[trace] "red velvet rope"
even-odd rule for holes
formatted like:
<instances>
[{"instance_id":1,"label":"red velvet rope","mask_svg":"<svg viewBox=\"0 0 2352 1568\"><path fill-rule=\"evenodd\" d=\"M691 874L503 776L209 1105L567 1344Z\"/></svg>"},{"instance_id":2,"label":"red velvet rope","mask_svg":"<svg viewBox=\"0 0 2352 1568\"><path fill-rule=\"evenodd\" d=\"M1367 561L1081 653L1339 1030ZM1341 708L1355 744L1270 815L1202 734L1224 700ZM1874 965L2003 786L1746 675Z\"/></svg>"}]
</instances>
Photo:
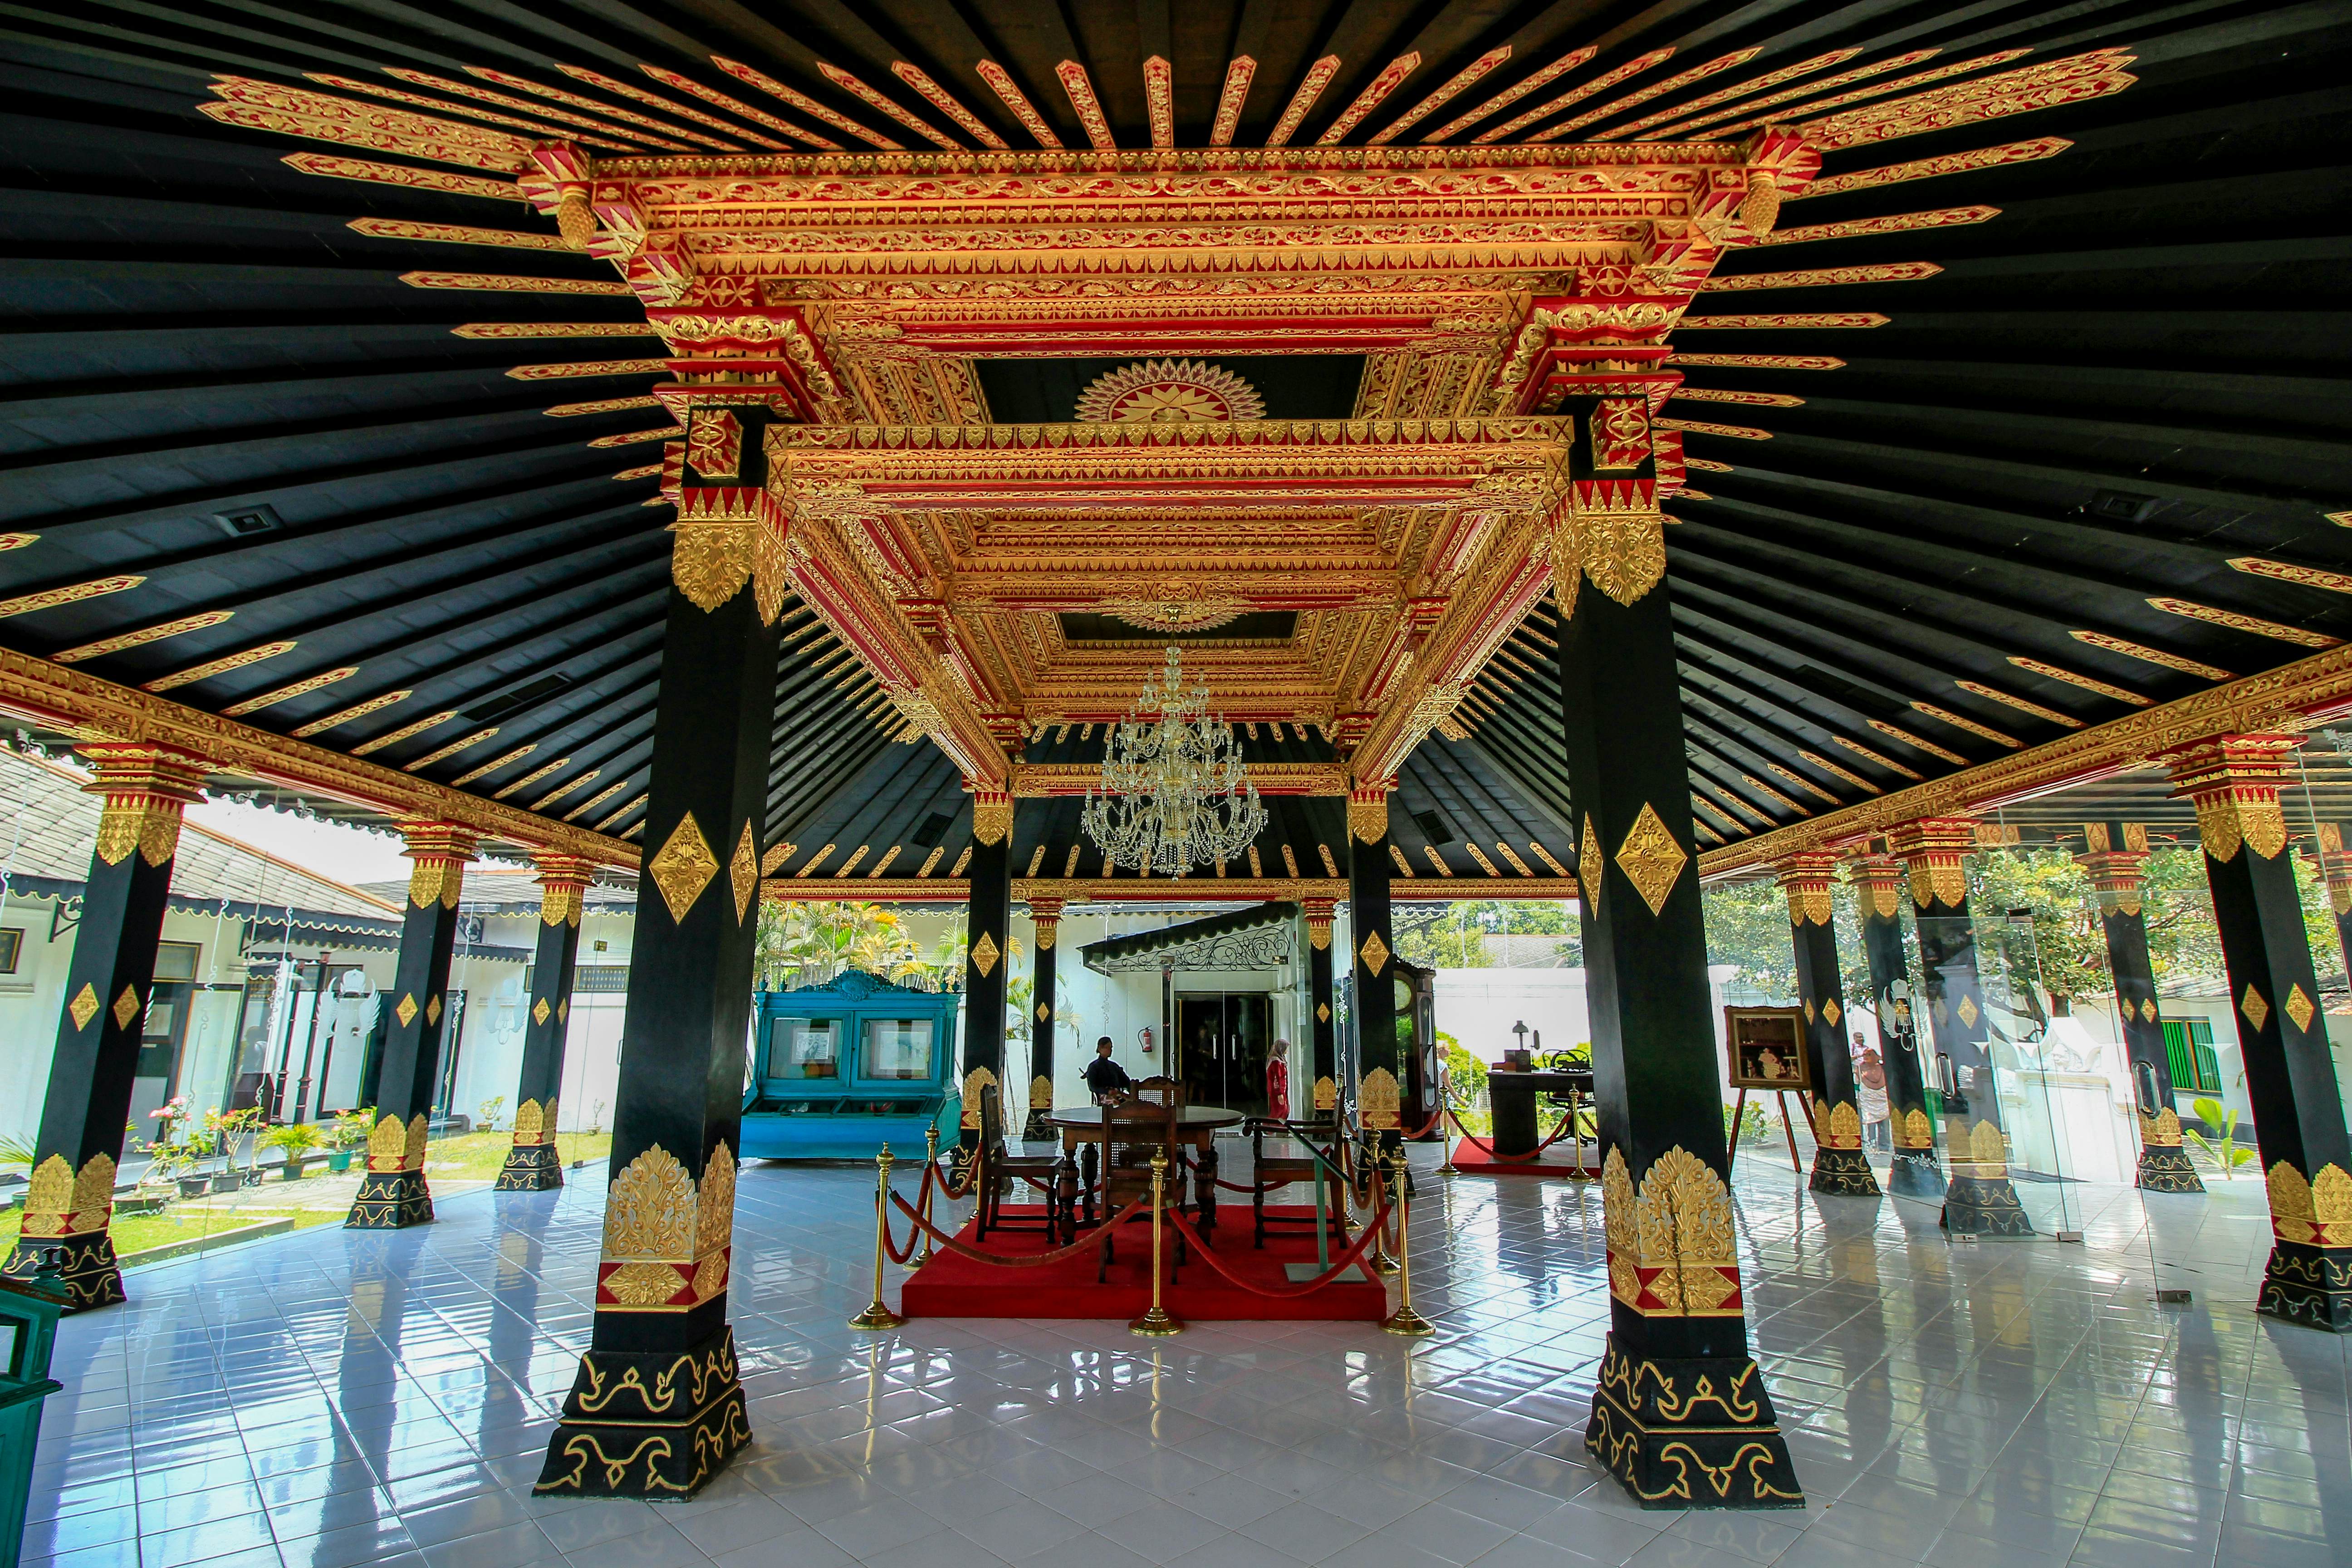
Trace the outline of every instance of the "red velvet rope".
<instances>
[{"instance_id":1,"label":"red velvet rope","mask_svg":"<svg viewBox=\"0 0 2352 1568\"><path fill-rule=\"evenodd\" d=\"M1449 1109L1446 1113L1459 1137L1498 1163L1531 1163L1539 1159L1542 1153L1568 1131L1574 1123L1576 1113L1573 1110L1563 1116L1551 1133L1529 1154L1503 1156L1489 1143L1470 1132Z\"/></svg>"},{"instance_id":2,"label":"red velvet rope","mask_svg":"<svg viewBox=\"0 0 2352 1568\"><path fill-rule=\"evenodd\" d=\"M1103 1232L1121 1225L1150 1205L1150 1194L1142 1194L1120 1213L1066 1247L1032 1257L1008 1258L983 1251L939 1230L894 1192L891 1200L918 1226L944 1248L971 1259L999 1267L1025 1268L1056 1262L1103 1242ZM912 1251L913 1240L910 1233L908 1250ZM888 1232L885 1225L886 1246Z\"/></svg>"},{"instance_id":3,"label":"red velvet rope","mask_svg":"<svg viewBox=\"0 0 2352 1568\"><path fill-rule=\"evenodd\" d=\"M1197 1255L1205 1260L1227 1283L1256 1296L1277 1300L1297 1299L1325 1288L1359 1259L1373 1239L1379 1226L1366 1226L1354 1243L1333 1263L1330 1268L1312 1280L1292 1288L1272 1289L1257 1285L1239 1277L1225 1267L1212 1247L1205 1244L1180 1211L1171 1211L1170 1218L1177 1229L1192 1242ZM1383 1217L1395 1205L1383 1205Z\"/></svg>"},{"instance_id":4,"label":"red velvet rope","mask_svg":"<svg viewBox=\"0 0 2352 1568\"><path fill-rule=\"evenodd\" d=\"M882 1222L882 1237L885 1248L892 1262L902 1266L908 1262L915 1250L916 1234L910 1230L905 1247L901 1249L892 1242L887 1222ZM927 1162L921 1184L916 1200L919 1210L923 1205L925 1198L934 1185L936 1175L936 1169Z\"/></svg>"}]
</instances>

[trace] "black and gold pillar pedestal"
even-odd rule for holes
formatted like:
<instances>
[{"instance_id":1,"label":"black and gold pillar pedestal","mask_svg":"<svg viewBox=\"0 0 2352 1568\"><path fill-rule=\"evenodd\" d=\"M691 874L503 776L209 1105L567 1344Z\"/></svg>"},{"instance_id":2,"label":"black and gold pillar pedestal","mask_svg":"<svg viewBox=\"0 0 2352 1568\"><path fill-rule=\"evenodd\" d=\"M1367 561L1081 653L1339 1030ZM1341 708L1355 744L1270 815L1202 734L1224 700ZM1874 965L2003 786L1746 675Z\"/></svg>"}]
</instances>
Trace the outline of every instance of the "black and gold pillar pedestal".
<instances>
[{"instance_id":1,"label":"black and gold pillar pedestal","mask_svg":"<svg viewBox=\"0 0 2352 1568\"><path fill-rule=\"evenodd\" d=\"M2086 853L2075 858L2091 879L2099 910L2134 1088L2140 1147L2136 1184L2144 1190L2179 1194L2200 1194L2206 1189L2184 1149L2149 953L2143 910L2146 864L2149 852L2146 826L2137 823L2094 822L2085 825Z\"/></svg>"},{"instance_id":2,"label":"black and gold pillar pedestal","mask_svg":"<svg viewBox=\"0 0 2352 1568\"><path fill-rule=\"evenodd\" d=\"M10 1279L29 1279L39 1271L43 1253L56 1247L71 1312L126 1299L110 1233L112 1200L184 805L195 797L206 769L200 758L158 744L90 742L76 748L97 775L88 789L104 799L72 951L18 1239L5 1268Z\"/></svg>"},{"instance_id":3,"label":"black and gold pillar pedestal","mask_svg":"<svg viewBox=\"0 0 2352 1568\"><path fill-rule=\"evenodd\" d=\"M1942 1199L1948 1184L1936 1152L1933 1122L1928 1113L1915 1006L1909 983L1902 907L1907 897L1908 872L1901 860L1886 855L1863 855L1850 865L1864 955L1870 974L1889 1110L1889 1139L1894 1152L1886 1187L1895 1195Z\"/></svg>"},{"instance_id":4,"label":"black and gold pillar pedestal","mask_svg":"<svg viewBox=\"0 0 2352 1568\"><path fill-rule=\"evenodd\" d=\"M415 861L406 900L378 1090L377 1121L366 1145L366 1168L345 1225L350 1229L388 1229L429 1223L436 1217L424 1168L429 1119L438 1085L448 980L466 867L473 858L477 842L471 830L447 822L402 823L405 855Z\"/></svg>"},{"instance_id":5,"label":"black and gold pillar pedestal","mask_svg":"<svg viewBox=\"0 0 2352 1568\"><path fill-rule=\"evenodd\" d=\"M526 1017L524 1049L518 1081L511 1147L494 1187L499 1191L542 1191L562 1186L562 1165L556 1142L560 1089L586 888L594 871L589 861L550 853L537 858L542 894L541 919L531 975L531 1001Z\"/></svg>"},{"instance_id":6,"label":"black and gold pillar pedestal","mask_svg":"<svg viewBox=\"0 0 2352 1568\"><path fill-rule=\"evenodd\" d=\"M2296 735L2265 734L2220 736L2168 755L2176 795L2193 800L2235 1016L2245 1084L2267 1186L2274 1238L2257 1306L2264 1315L2339 1332L2352 1332L2352 1154L2278 794L2279 780L2293 767Z\"/></svg>"},{"instance_id":7,"label":"black and gold pillar pedestal","mask_svg":"<svg viewBox=\"0 0 2352 1568\"><path fill-rule=\"evenodd\" d=\"M1991 1058L1964 860L1976 846L1976 823L1966 818L1931 818L1913 822L1889 830L1888 847L1906 866L1920 951L1927 1011L1937 1052L1952 1062L1952 1080L1941 1086L1949 1173L1941 1223L1948 1232L1994 1238L2032 1237L2034 1232L2008 1173L2006 1141Z\"/></svg>"},{"instance_id":8,"label":"black and gold pillar pedestal","mask_svg":"<svg viewBox=\"0 0 2352 1568\"><path fill-rule=\"evenodd\" d=\"M536 1489L541 1494L676 1500L693 1495L750 1437L727 1312L744 1052L750 1019L778 655L777 618L784 591L783 523L764 487L760 439L735 421L749 409L693 408L684 460L693 473L741 486L682 489L663 648L664 670L654 731L642 880L632 952L591 1342L561 1413Z\"/></svg>"},{"instance_id":9,"label":"black and gold pillar pedestal","mask_svg":"<svg viewBox=\"0 0 2352 1568\"><path fill-rule=\"evenodd\" d=\"M1570 493L1559 515L1550 553L1561 622L1557 663L1562 697L1562 736L1579 839L1578 871L1602 1178L1612 1324L1594 1393L1585 1447L1645 1508L1801 1508L1804 1500L1746 1333L1693 829L1662 517L1654 509L1646 402L1630 395L1577 399ZM1622 479L1599 484L1587 479L1601 460L1625 466ZM1608 433L1596 451L1593 427Z\"/></svg>"},{"instance_id":10,"label":"black and gold pillar pedestal","mask_svg":"<svg viewBox=\"0 0 2352 1568\"><path fill-rule=\"evenodd\" d=\"M973 784L971 856L968 866L967 960L962 978L965 998L961 1148L967 1158L979 1146L984 1106L992 1096L1001 1110L1011 1112L1003 1082L1011 940L1011 852L1015 806L1013 797L1003 789Z\"/></svg>"},{"instance_id":11,"label":"black and gold pillar pedestal","mask_svg":"<svg viewBox=\"0 0 2352 1568\"><path fill-rule=\"evenodd\" d=\"M1306 1083L1292 1086L1292 1115L1298 1120L1319 1120L1333 1113L1338 1103L1338 1064L1334 987L1333 926L1336 901L1327 899L1307 899L1302 905L1307 934L1311 1019L1311 1050Z\"/></svg>"},{"instance_id":12,"label":"black and gold pillar pedestal","mask_svg":"<svg viewBox=\"0 0 2352 1568\"><path fill-rule=\"evenodd\" d=\"M1028 905L1034 929L1031 1074L1026 1094L1027 1110L1021 1134L1023 1141L1047 1141L1054 1136L1050 1120L1054 1095L1057 945L1058 923L1064 902L1057 899L1032 899Z\"/></svg>"},{"instance_id":13,"label":"black and gold pillar pedestal","mask_svg":"<svg viewBox=\"0 0 2352 1568\"><path fill-rule=\"evenodd\" d=\"M1806 1023L1805 1050L1811 1086L1815 1157L1809 1187L1824 1194L1874 1198L1883 1196L1863 1145L1863 1132L1845 1030L1846 1013L1832 917L1832 890L1837 857L1830 852L1807 852L1784 858L1773 868L1788 898L1797 982Z\"/></svg>"},{"instance_id":14,"label":"black and gold pillar pedestal","mask_svg":"<svg viewBox=\"0 0 2352 1568\"><path fill-rule=\"evenodd\" d=\"M1381 1147L1393 1148L1401 1142L1402 1061L1397 1038L1391 890L1388 782L1358 783L1351 790L1348 805L1349 905L1351 938L1351 1019L1356 1037L1357 1122L1368 1138Z\"/></svg>"}]
</instances>

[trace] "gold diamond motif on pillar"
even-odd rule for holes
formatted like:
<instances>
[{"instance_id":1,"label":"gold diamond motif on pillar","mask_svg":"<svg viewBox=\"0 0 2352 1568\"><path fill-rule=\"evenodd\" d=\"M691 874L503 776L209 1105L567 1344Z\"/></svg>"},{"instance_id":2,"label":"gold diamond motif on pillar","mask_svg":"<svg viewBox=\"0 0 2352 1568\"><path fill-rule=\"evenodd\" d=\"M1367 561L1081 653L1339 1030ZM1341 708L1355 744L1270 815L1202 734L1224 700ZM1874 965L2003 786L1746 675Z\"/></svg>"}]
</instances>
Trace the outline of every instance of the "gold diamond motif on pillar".
<instances>
[{"instance_id":1,"label":"gold diamond motif on pillar","mask_svg":"<svg viewBox=\"0 0 2352 1568\"><path fill-rule=\"evenodd\" d=\"M2240 1001L2240 1010L2256 1032L2262 1031L2271 1013L2270 1005L2258 990L2250 982Z\"/></svg>"},{"instance_id":2,"label":"gold diamond motif on pillar","mask_svg":"<svg viewBox=\"0 0 2352 1568\"><path fill-rule=\"evenodd\" d=\"M2317 1008L2297 982L2292 985L2289 995L2284 1004L2284 1009L2298 1029L2307 1032Z\"/></svg>"},{"instance_id":3,"label":"gold diamond motif on pillar","mask_svg":"<svg viewBox=\"0 0 2352 1568\"><path fill-rule=\"evenodd\" d=\"M110 1011L120 1029L128 1029L140 1011L140 1003L133 986L127 985Z\"/></svg>"},{"instance_id":4,"label":"gold diamond motif on pillar","mask_svg":"<svg viewBox=\"0 0 2352 1568\"><path fill-rule=\"evenodd\" d=\"M1981 1015L1972 997L1964 994L1957 1009L1958 1014L1965 1026L1973 1028Z\"/></svg>"},{"instance_id":5,"label":"gold diamond motif on pillar","mask_svg":"<svg viewBox=\"0 0 2352 1568\"><path fill-rule=\"evenodd\" d=\"M1360 948L1360 957L1368 973L1377 976L1382 973L1390 956L1390 950L1376 929L1368 933Z\"/></svg>"},{"instance_id":6,"label":"gold diamond motif on pillar","mask_svg":"<svg viewBox=\"0 0 2352 1568\"><path fill-rule=\"evenodd\" d=\"M1579 892L1597 909L1601 899L1604 881L1605 865L1593 817L1589 811L1585 816L1578 864Z\"/></svg>"},{"instance_id":7,"label":"gold diamond motif on pillar","mask_svg":"<svg viewBox=\"0 0 2352 1568\"><path fill-rule=\"evenodd\" d=\"M91 1019L100 1011L100 1005L93 984L86 983L68 1007L68 1016L73 1019L77 1031L87 1028Z\"/></svg>"},{"instance_id":8,"label":"gold diamond motif on pillar","mask_svg":"<svg viewBox=\"0 0 2352 1568\"><path fill-rule=\"evenodd\" d=\"M675 923L680 923L719 869L719 862L690 810L685 814L647 866Z\"/></svg>"},{"instance_id":9,"label":"gold diamond motif on pillar","mask_svg":"<svg viewBox=\"0 0 2352 1568\"><path fill-rule=\"evenodd\" d=\"M983 931L977 942L971 946L970 957L972 967L984 978L990 975L1002 955L991 934Z\"/></svg>"},{"instance_id":10,"label":"gold diamond motif on pillar","mask_svg":"<svg viewBox=\"0 0 2352 1568\"><path fill-rule=\"evenodd\" d=\"M1822 1016L1832 1027L1837 1027L1843 1013L1838 1003L1833 997L1822 1005Z\"/></svg>"},{"instance_id":11,"label":"gold diamond motif on pillar","mask_svg":"<svg viewBox=\"0 0 2352 1568\"><path fill-rule=\"evenodd\" d=\"M730 874L740 925L743 921L758 890L759 879L758 856L751 826L747 818L730 863Z\"/></svg>"},{"instance_id":12,"label":"gold diamond motif on pillar","mask_svg":"<svg viewBox=\"0 0 2352 1568\"><path fill-rule=\"evenodd\" d=\"M552 1015L552 1008L543 995L534 1005L531 1015L535 1022L542 1026L546 1025Z\"/></svg>"},{"instance_id":13,"label":"gold diamond motif on pillar","mask_svg":"<svg viewBox=\"0 0 2352 1568\"><path fill-rule=\"evenodd\" d=\"M440 996L436 994L429 999L425 1008L425 1017L428 1026L437 1026L443 1012L443 1004Z\"/></svg>"},{"instance_id":14,"label":"gold diamond motif on pillar","mask_svg":"<svg viewBox=\"0 0 2352 1568\"><path fill-rule=\"evenodd\" d=\"M394 1016L403 1027L409 1026L417 1016L420 1010L412 994L405 994L394 1009Z\"/></svg>"},{"instance_id":15,"label":"gold diamond motif on pillar","mask_svg":"<svg viewBox=\"0 0 2352 1568\"><path fill-rule=\"evenodd\" d=\"M1660 911L1690 857L1675 841L1654 808L1646 802L1615 856L1617 866L1655 915Z\"/></svg>"}]
</instances>

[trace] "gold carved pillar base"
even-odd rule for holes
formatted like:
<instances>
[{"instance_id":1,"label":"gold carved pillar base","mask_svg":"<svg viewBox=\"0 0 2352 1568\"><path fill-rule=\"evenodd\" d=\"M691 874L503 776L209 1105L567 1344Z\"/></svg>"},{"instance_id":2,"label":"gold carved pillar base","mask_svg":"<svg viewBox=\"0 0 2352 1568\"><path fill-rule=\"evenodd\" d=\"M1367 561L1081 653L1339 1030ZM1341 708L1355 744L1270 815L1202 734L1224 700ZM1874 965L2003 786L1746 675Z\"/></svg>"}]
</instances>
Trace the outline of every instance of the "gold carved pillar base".
<instances>
[{"instance_id":1,"label":"gold carved pillar base","mask_svg":"<svg viewBox=\"0 0 2352 1568\"><path fill-rule=\"evenodd\" d=\"M434 1222L434 1206L422 1170L383 1172L371 1171L363 1175L345 1228L399 1228Z\"/></svg>"},{"instance_id":2,"label":"gold carved pillar base","mask_svg":"<svg viewBox=\"0 0 2352 1568\"><path fill-rule=\"evenodd\" d=\"M551 1142L526 1145L518 1143L511 1147L494 1185L496 1191L530 1192L559 1189L564 1185L562 1162L555 1145Z\"/></svg>"},{"instance_id":3,"label":"gold carved pillar base","mask_svg":"<svg viewBox=\"0 0 2352 1568\"><path fill-rule=\"evenodd\" d=\"M546 1496L627 1498L677 1501L691 1497L751 1438L730 1330L725 1327L688 1351L635 1352L593 1349L583 1355L534 1491Z\"/></svg>"},{"instance_id":4,"label":"gold carved pillar base","mask_svg":"<svg viewBox=\"0 0 2352 1568\"><path fill-rule=\"evenodd\" d=\"M13 1281L25 1282L37 1279L42 1266L42 1253L56 1247L59 1277L68 1293L68 1312L79 1312L127 1300L117 1259L109 1231L102 1226L98 1230L55 1237L19 1237L0 1274Z\"/></svg>"},{"instance_id":5,"label":"gold carved pillar base","mask_svg":"<svg viewBox=\"0 0 2352 1568\"><path fill-rule=\"evenodd\" d=\"M1753 1358L1640 1359L1624 1353L1612 1331L1601 1365L1585 1439L1587 1449L1647 1509L1801 1509L1804 1500L1759 1370Z\"/></svg>"}]
</instances>

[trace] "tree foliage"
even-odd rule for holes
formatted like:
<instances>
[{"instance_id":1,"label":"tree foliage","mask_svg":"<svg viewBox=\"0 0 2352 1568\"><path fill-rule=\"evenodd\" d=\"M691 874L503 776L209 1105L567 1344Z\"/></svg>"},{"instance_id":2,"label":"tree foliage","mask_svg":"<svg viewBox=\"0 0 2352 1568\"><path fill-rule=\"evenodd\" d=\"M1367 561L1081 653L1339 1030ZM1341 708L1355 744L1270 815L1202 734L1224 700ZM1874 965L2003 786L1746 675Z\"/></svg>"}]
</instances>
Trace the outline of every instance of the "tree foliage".
<instances>
[{"instance_id":1,"label":"tree foliage","mask_svg":"<svg viewBox=\"0 0 2352 1568\"><path fill-rule=\"evenodd\" d=\"M1487 938L1505 935L1538 939L1514 944L1517 956L1547 958L1574 968L1581 963L1580 916L1572 904L1556 900L1464 900L1443 904L1399 905L1391 920L1396 952L1410 963L1438 969L1494 967L1496 961Z\"/></svg>"}]
</instances>

